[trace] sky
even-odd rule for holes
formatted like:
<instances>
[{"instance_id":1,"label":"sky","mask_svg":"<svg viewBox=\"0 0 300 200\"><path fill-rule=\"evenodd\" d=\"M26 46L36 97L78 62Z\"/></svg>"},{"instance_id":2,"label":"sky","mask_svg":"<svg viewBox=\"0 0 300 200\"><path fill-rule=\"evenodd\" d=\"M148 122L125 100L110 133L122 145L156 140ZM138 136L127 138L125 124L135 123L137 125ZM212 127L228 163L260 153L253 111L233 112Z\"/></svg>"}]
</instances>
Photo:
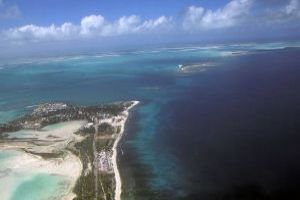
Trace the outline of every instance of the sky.
<instances>
[{"instance_id":1,"label":"sky","mask_svg":"<svg viewBox=\"0 0 300 200\"><path fill-rule=\"evenodd\" d=\"M46 53L57 52L55 53L82 51L93 51L126 47L136 47L144 45L197 43L221 43L228 42L300 39L300 0L162 0L65 0L0 0L0 56L13 55Z\"/></svg>"}]
</instances>

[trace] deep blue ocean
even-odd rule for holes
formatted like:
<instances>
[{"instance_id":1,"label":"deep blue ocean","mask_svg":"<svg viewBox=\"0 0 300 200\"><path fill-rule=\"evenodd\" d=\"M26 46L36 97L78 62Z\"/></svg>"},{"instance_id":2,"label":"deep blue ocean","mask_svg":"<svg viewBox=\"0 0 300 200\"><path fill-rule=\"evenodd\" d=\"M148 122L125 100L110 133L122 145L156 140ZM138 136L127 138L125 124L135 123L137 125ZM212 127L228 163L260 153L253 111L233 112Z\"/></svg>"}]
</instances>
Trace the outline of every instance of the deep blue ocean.
<instances>
[{"instance_id":1,"label":"deep blue ocean","mask_svg":"<svg viewBox=\"0 0 300 200\"><path fill-rule=\"evenodd\" d=\"M0 64L0 123L4 123L32 110L33 106L48 101L62 101L78 105L91 105L116 101L137 100L142 102L132 111L126 126L125 134L119 146L119 161L123 187L122 198L126 200L171 200L268 199L286 199L290 197L300 200L300 47L300 42L282 42L278 43L259 44L253 43L245 44L147 49L136 51L127 51L104 54L20 59ZM210 62L211 67L186 73L179 70L178 64L191 65Z\"/></svg>"}]
</instances>

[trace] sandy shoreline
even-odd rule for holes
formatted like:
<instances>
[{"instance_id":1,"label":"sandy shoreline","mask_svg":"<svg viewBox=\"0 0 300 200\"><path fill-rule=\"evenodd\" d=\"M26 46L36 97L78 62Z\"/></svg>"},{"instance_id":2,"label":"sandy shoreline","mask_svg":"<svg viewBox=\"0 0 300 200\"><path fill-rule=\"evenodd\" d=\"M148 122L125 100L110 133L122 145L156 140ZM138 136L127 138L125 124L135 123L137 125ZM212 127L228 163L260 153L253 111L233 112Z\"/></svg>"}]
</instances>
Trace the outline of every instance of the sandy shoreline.
<instances>
[{"instance_id":1,"label":"sandy shoreline","mask_svg":"<svg viewBox=\"0 0 300 200\"><path fill-rule=\"evenodd\" d=\"M125 126L125 124L128 118L129 114L129 110L135 106L140 102L138 101L133 101L133 104L129 107L123 112L124 118L123 122L122 120L121 128L120 132L115 140L113 147L113 154L112 156L113 168L115 176L116 185L115 190L115 200L121 200L122 184L120 175L117 163L117 150L118 144L122 137L124 132Z\"/></svg>"}]
</instances>

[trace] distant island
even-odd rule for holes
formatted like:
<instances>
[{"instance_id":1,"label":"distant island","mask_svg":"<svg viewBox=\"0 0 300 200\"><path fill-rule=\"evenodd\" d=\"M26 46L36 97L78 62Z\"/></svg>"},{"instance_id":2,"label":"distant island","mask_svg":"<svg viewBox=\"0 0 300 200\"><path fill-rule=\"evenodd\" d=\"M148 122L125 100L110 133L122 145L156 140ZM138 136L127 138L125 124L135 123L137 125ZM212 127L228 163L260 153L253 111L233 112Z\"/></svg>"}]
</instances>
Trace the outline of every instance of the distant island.
<instances>
[{"instance_id":1,"label":"distant island","mask_svg":"<svg viewBox=\"0 0 300 200\"><path fill-rule=\"evenodd\" d=\"M124 126L129 114L129 110L139 103L138 101L129 101L106 105L92 106L75 106L63 103L48 103L40 105L30 114L7 123L0 125L0 151L14 152L19 155L10 165L25 167L28 171L32 170L47 174L58 176L65 177L64 187L61 189L59 198L64 199L69 199L84 200L89 199L120 200L121 192L121 181L117 163L117 147L124 131ZM8 172L0 172L1 177L7 176Z\"/></svg>"},{"instance_id":2,"label":"distant island","mask_svg":"<svg viewBox=\"0 0 300 200\"><path fill-rule=\"evenodd\" d=\"M207 70L212 67L215 67L216 65L215 63L207 62L200 63L202 62L198 63L184 64L180 64L178 65L178 69L180 72L187 73L198 72L202 72Z\"/></svg>"}]
</instances>

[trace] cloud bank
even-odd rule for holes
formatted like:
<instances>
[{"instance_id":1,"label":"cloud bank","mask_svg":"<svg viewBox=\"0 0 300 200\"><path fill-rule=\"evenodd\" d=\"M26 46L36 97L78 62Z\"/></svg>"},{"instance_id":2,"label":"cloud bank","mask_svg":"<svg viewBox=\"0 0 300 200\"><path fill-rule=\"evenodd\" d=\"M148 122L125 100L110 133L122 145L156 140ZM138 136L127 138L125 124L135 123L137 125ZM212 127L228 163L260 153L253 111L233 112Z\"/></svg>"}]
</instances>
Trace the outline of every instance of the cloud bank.
<instances>
[{"instance_id":1,"label":"cloud bank","mask_svg":"<svg viewBox=\"0 0 300 200\"><path fill-rule=\"evenodd\" d=\"M252 0L232 0L222 8L215 10L206 9L202 7L190 6L187 11L184 18L183 23L183 27L185 30L206 29L213 29L224 28L234 26L241 22L245 18L249 11L252 5Z\"/></svg>"},{"instance_id":2,"label":"cloud bank","mask_svg":"<svg viewBox=\"0 0 300 200\"><path fill-rule=\"evenodd\" d=\"M31 24L15 28L11 28L2 32L2 34L6 40L31 41L55 40L78 39L82 38L103 37L116 36L130 34L135 33L152 32L158 30L166 30L171 27L172 22L172 18L164 16L158 17L160 18L142 21L140 17L135 15L128 16L124 16L113 22L108 21L101 15L91 15L82 18L80 24L76 25L70 22L66 22L59 26L53 24L49 26L39 26Z\"/></svg>"},{"instance_id":3,"label":"cloud bank","mask_svg":"<svg viewBox=\"0 0 300 200\"><path fill-rule=\"evenodd\" d=\"M300 20L300 0L290 0L286 1L280 0L275 0L281 4L272 7L269 0L231 0L226 4L220 8L210 9L200 6L192 5L187 8L181 17L171 17L162 16L152 19L143 20L140 16L136 15L123 16L113 21L109 21L103 16L99 14L93 14L82 18L80 22L76 23L72 22L68 22L58 25L52 24L48 26L41 26L33 24L28 24L23 26L10 28L0 31L0 41L15 43L50 41L81 40L89 38L95 38L112 37L126 35L151 35L154 33L166 33L175 37L179 33L184 36L187 33L192 33L197 36L198 34L203 32L207 34L211 31L220 32L224 29L229 30L234 27L242 27L246 30L253 30L262 29L261 33L268 30L271 27L275 27L279 30L287 31L281 27L282 23L286 23L284 27L299 27L296 22ZM6 1L0 0L0 18L12 18L19 15L20 11L16 5L8 5ZM266 5L258 9L259 5Z\"/></svg>"}]
</instances>

